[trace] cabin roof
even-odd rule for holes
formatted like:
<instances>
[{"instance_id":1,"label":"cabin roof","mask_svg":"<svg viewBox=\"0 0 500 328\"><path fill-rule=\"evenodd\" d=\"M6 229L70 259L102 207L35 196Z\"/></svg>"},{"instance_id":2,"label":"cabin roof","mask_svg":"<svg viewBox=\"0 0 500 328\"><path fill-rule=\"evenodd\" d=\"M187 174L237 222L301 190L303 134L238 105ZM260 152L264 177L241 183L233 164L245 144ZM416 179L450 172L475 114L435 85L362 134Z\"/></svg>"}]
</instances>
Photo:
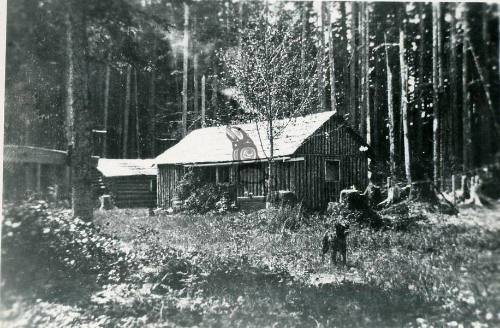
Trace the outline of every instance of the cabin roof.
<instances>
[{"instance_id":1,"label":"cabin roof","mask_svg":"<svg viewBox=\"0 0 500 328\"><path fill-rule=\"evenodd\" d=\"M105 177L112 177L135 176L151 176L157 174L157 167L155 166L154 159L109 159L99 158L97 166L97 170Z\"/></svg>"},{"instance_id":2,"label":"cabin roof","mask_svg":"<svg viewBox=\"0 0 500 328\"><path fill-rule=\"evenodd\" d=\"M185 164L204 163L233 162L233 146L231 141L226 135L226 126L217 126L198 129L192 131L178 143L161 154L155 160L156 164ZM277 133L274 139L274 157L277 158L293 155L302 144L317 130L334 115L334 111L327 111L289 119L276 120L272 123ZM240 128L246 132L257 148L257 159L266 159L270 154L270 148L269 141L266 136L267 123L264 121L232 125L231 126Z\"/></svg>"},{"instance_id":3,"label":"cabin roof","mask_svg":"<svg viewBox=\"0 0 500 328\"><path fill-rule=\"evenodd\" d=\"M3 161L10 163L31 163L46 164L65 165L66 161L67 153L64 151L39 147L28 146L20 145L9 145L4 145Z\"/></svg>"}]
</instances>

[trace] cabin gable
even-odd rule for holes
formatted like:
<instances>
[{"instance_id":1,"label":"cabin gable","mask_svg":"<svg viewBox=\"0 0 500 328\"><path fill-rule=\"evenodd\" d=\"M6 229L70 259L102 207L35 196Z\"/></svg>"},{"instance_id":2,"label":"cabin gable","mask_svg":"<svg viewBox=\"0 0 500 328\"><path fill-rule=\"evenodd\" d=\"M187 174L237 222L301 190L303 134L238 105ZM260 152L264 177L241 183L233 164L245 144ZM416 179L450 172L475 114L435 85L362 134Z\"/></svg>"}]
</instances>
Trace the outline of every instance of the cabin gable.
<instances>
[{"instance_id":1,"label":"cabin gable","mask_svg":"<svg viewBox=\"0 0 500 328\"><path fill-rule=\"evenodd\" d=\"M311 208L322 209L331 201L338 201L341 190L353 186L362 190L367 186L367 152L360 149L367 149L360 138L341 118L332 117L309 137L297 150L294 156L305 160L292 162L290 168L291 176L295 177L295 187L293 191ZM339 170L333 173L332 170Z\"/></svg>"}]
</instances>

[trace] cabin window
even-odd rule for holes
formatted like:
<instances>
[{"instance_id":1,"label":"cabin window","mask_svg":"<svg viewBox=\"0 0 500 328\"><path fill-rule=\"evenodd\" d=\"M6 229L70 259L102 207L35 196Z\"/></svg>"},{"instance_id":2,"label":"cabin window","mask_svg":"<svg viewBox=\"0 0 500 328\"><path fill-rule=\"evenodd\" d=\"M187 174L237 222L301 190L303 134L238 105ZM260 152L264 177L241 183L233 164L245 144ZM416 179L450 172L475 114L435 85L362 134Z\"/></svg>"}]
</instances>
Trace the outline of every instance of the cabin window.
<instances>
[{"instance_id":1,"label":"cabin window","mask_svg":"<svg viewBox=\"0 0 500 328\"><path fill-rule=\"evenodd\" d=\"M336 160L325 160L325 181L330 182L338 182L340 179L340 161Z\"/></svg>"}]
</instances>

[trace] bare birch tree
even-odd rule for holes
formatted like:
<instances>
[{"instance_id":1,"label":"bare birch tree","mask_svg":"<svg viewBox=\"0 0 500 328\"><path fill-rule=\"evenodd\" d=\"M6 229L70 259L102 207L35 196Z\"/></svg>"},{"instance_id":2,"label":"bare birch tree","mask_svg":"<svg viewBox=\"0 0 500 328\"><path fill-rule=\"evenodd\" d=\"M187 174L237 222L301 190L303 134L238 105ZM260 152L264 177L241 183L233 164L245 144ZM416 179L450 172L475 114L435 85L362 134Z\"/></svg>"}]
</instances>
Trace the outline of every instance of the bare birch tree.
<instances>
[{"instance_id":1,"label":"bare birch tree","mask_svg":"<svg viewBox=\"0 0 500 328\"><path fill-rule=\"evenodd\" d=\"M305 112L314 105L314 94L314 84L316 83L314 63L305 63L305 67L301 67L300 37L294 35L293 22L283 19L274 20L270 23L268 4L266 4L264 17L253 17L244 31L242 41L242 53L241 57L231 53L226 53L223 59L231 78L235 81L238 101L245 111L252 114L256 120L266 122L266 132L262 132L267 146L261 140L261 146L268 161L268 179L267 192L269 205L275 191L275 176L274 161L275 157L274 140L283 130L285 126L275 124L278 119L294 116ZM297 82L303 73L304 88Z\"/></svg>"},{"instance_id":2,"label":"bare birch tree","mask_svg":"<svg viewBox=\"0 0 500 328\"><path fill-rule=\"evenodd\" d=\"M403 123L404 145L404 164L407 183L411 186L412 180L411 174L411 170L410 147L408 113L407 78L407 66L405 56L405 46L404 44L405 38L403 30L400 30L399 35L399 46L400 68L401 99L400 103Z\"/></svg>"}]
</instances>

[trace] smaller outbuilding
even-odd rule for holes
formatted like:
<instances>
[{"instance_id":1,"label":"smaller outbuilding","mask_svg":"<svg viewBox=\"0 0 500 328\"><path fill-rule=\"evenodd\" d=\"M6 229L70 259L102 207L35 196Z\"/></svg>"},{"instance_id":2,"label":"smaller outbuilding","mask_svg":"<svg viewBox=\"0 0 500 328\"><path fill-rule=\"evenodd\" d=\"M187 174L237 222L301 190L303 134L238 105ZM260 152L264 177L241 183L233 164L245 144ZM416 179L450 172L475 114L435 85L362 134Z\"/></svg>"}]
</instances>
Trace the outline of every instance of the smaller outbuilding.
<instances>
[{"instance_id":1,"label":"smaller outbuilding","mask_svg":"<svg viewBox=\"0 0 500 328\"><path fill-rule=\"evenodd\" d=\"M156 206L156 193L157 170L153 159L111 159L99 158L97 165L97 173L98 171L97 183L103 192L111 194L114 205L120 208L145 207L151 208Z\"/></svg>"},{"instance_id":2,"label":"smaller outbuilding","mask_svg":"<svg viewBox=\"0 0 500 328\"><path fill-rule=\"evenodd\" d=\"M42 198L54 200L69 199L71 190L70 175L70 169L67 165L67 154L65 151L22 145L4 145L3 156L3 194L5 200L21 200L35 194Z\"/></svg>"}]
</instances>

